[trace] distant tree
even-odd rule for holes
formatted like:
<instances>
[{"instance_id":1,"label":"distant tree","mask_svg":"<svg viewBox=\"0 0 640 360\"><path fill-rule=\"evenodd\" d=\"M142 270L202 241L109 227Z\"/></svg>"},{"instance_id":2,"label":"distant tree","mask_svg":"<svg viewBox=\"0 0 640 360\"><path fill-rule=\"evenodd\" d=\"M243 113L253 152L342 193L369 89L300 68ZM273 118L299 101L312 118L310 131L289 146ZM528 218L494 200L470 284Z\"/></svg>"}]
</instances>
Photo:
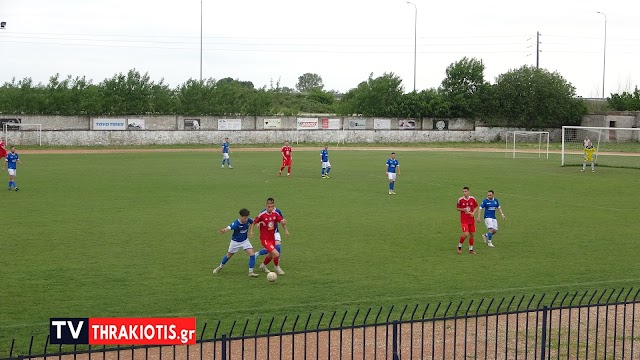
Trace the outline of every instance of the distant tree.
<instances>
[{"instance_id":1,"label":"distant tree","mask_svg":"<svg viewBox=\"0 0 640 360\"><path fill-rule=\"evenodd\" d=\"M606 99L609 105L612 109L619 111L640 111L640 91L637 86L633 92L633 93L625 91L620 94L612 94L610 98Z\"/></svg>"},{"instance_id":2,"label":"distant tree","mask_svg":"<svg viewBox=\"0 0 640 360\"><path fill-rule=\"evenodd\" d=\"M323 90L324 87L322 79L319 74L311 73L305 73L298 78L298 82L296 85L296 89L300 92L309 92L313 90Z\"/></svg>"},{"instance_id":3,"label":"distant tree","mask_svg":"<svg viewBox=\"0 0 640 360\"><path fill-rule=\"evenodd\" d=\"M490 91L491 93L490 106L485 109L486 115L485 121L490 125L499 126L513 126L533 129L537 128L556 127L564 125L580 125L582 117L586 112L586 107L581 99L576 98L575 88L557 72L550 72L544 69L530 66L524 66L518 69L512 70L498 76Z\"/></svg>"},{"instance_id":4,"label":"distant tree","mask_svg":"<svg viewBox=\"0 0 640 360\"><path fill-rule=\"evenodd\" d=\"M454 117L475 118L480 116L482 103L481 98L482 94L487 91L489 85L484 78L484 71L485 67L481 60L465 57L460 60L449 65L446 70L446 77L442 82L439 90L445 98L450 104L450 116Z\"/></svg>"},{"instance_id":5,"label":"distant tree","mask_svg":"<svg viewBox=\"0 0 640 360\"><path fill-rule=\"evenodd\" d=\"M401 79L393 73L385 73L381 76L374 79L371 73L368 80L359 84L358 87L349 91L342 100L338 108L339 112L346 115L355 114L359 114L365 116L379 116L396 117L400 112L403 99L404 90Z\"/></svg>"}]
</instances>

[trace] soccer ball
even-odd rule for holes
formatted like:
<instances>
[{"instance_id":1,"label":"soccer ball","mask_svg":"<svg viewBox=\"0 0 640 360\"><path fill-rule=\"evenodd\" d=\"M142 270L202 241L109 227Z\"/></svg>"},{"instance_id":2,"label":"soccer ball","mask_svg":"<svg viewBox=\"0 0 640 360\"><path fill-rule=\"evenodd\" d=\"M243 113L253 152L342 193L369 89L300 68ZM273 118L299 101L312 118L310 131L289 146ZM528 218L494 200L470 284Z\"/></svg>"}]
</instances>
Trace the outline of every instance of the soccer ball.
<instances>
[{"instance_id":1,"label":"soccer ball","mask_svg":"<svg viewBox=\"0 0 640 360\"><path fill-rule=\"evenodd\" d=\"M277 279L277 274L274 272L269 272L266 277L269 282L275 282Z\"/></svg>"}]
</instances>

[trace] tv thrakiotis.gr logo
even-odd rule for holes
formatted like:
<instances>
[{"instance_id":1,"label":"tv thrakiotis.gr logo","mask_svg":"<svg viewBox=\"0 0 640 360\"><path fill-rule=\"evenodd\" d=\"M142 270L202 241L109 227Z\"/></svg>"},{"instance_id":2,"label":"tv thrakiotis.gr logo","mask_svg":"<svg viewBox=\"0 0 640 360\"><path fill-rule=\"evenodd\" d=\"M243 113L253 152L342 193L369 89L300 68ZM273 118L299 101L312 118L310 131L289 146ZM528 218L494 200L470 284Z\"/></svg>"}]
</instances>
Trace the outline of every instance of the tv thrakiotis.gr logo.
<instances>
[{"instance_id":1,"label":"tv thrakiotis.gr logo","mask_svg":"<svg viewBox=\"0 0 640 360\"><path fill-rule=\"evenodd\" d=\"M50 318L50 344L89 344L89 318Z\"/></svg>"},{"instance_id":2,"label":"tv thrakiotis.gr logo","mask_svg":"<svg viewBox=\"0 0 640 360\"><path fill-rule=\"evenodd\" d=\"M50 318L50 344L57 344L121 345L192 345L196 343L196 318Z\"/></svg>"}]
</instances>

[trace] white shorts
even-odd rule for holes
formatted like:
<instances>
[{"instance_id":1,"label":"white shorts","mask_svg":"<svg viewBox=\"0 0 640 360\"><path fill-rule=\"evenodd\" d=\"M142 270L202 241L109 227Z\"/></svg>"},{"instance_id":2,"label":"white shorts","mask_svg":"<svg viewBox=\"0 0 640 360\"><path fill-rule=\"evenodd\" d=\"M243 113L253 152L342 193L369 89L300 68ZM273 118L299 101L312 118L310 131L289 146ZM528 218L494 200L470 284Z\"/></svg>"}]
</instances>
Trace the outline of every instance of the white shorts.
<instances>
[{"instance_id":1,"label":"white shorts","mask_svg":"<svg viewBox=\"0 0 640 360\"><path fill-rule=\"evenodd\" d=\"M233 254L239 251L240 250L246 250L254 248L248 239L247 240L240 242L234 241L230 241L228 252Z\"/></svg>"},{"instance_id":2,"label":"white shorts","mask_svg":"<svg viewBox=\"0 0 640 360\"><path fill-rule=\"evenodd\" d=\"M396 173L393 173L389 172L388 175L388 179L391 181L395 181L396 179Z\"/></svg>"},{"instance_id":3,"label":"white shorts","mask_svg":"<svg viewBox=\"0 0 640 360\"><path fill-rule=\"evenodd\" d=\"M280 231L276 232L275 233L275 240L277 241L281 241L281 236L279 232Z\"/></svg>"},{"instance_id":4,"label":"white shorts","mask_svg":"<svg viewBox=\"0 0 640 360\"><path fill-rule=\"evenodd\" d=\"M328 162L322 162L322 167L323 169L328 168L332 167L331 166L330 162L326 161Z\"/></svg>"},{"instance_id":5,"label":"white shorts","mask_svg":"<svg viewBox=\"0 0 640 360\"><path fill-rule=\"evenodd\" d=\"M8 174L11 176L15 176L16 174L16 169L6 169L8 170Z\"/></svg>"},{"instance_id":6,"label":"white shorts","mask_svg":"<svg viewBox=\"0 0 640 360\"><path fill-rule=\"evenodd\" d=\"M487 228L488 229L493 229L498 230L498 224L497 219L493 218L485 218L484 221Z\"/></svg>"},{"instance_id":7,"label":"white shorts","mask_svg":"<svg viewBox=\"0 0 640 360\"><path fill-rule=\"evenodd\" d=\"M227 153L223 153L223 159L229 159L229 154Z\"/></svg>"}]
</instances>

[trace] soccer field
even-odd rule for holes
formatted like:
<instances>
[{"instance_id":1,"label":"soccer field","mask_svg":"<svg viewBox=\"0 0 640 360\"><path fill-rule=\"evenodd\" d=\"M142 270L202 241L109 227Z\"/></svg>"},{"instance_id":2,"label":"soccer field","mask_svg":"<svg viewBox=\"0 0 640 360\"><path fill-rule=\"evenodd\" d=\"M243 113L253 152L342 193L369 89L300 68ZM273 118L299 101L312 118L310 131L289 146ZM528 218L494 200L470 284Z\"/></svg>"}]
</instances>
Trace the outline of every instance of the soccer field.
<instances>
[{"instance_id":1,"label":"soccer field","mask_svg":"<svg viewBox=\"0 0 640 360\"><path fill-rule=\"evenodd\" d=\"M319 151L298 151L294 148L293 177L278 177L280 151L238 151L231 154L233 169L220 169L220 154L209 152L117 153L106 154L22 155L16 179L20 192L4 191L0 197L5 211L0 249L0 355L5 356L15 336L17 348L26 348L32 334L37 344L45 343L50 317L115 317L196 316L200 330L205 322L223 321L223 327L236 320L290 316L337 311L523 295L640 286L640 268L637 264L636 234L639 170L596 167L596 172L581 173L578 167L559 167L559 155L552 154L550 159L512 159L493 152L419 151L397 149L401 172L396 183L396 196L388 196L388 183L384 170L389 151L330 150L331 179L321 179ZM230 234L220 235L216 231L238 218L238 210L246 206L256 216L270 196L288 219L291 238L283 238L281 266L286 273L271 285L262 273L257 279L247 277L248 255L236 254L218 275L211 274L229 246ZM495 248L488 248L479 237L485 226L477 223L476 255L455 253L460 231L456 202L467 185L479 203L492 188L508 219L499 219L499 232L494 238ZM251 241L256 248L260 245L257 235Z\"/></svg>"}]
</instances>

